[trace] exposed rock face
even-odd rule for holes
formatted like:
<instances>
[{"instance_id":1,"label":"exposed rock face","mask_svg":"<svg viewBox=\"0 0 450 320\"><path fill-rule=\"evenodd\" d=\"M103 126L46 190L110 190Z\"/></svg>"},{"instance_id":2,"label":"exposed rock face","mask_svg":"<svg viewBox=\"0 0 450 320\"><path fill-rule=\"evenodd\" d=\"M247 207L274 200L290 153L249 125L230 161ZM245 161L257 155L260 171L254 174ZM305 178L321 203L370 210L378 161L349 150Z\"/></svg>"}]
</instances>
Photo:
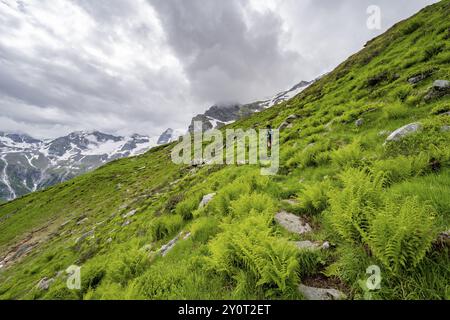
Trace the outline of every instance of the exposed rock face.
<instances>
[{"instance_id":1,"label":"exposed rock face","mask_svg":"<svg viewBox=\"0 0 450 320\"><path fill-rule=\"evenodd\" d=\"M346 295L340 291L335 289L326 289L310 287L301 284L298 289L301 294L308 300L342 300L346 299Z\"/></svg>"},{"instance_id":2,"label":"exposed rock face","mask_svg":"<svg viewBox=\"0 0 450 320\"><path fill-rule=\"evenodd\" d=\"M423 127L420 123L412 123L398 129L391 133L386 140L386 142L399 141L406 136L417 132Z\"/></svg>"},{"instance_id":3,"label":"exposed rock face","mask_svg":"<svg viewBox=\"0 0 450 320\"><path fill-rule=\"evenodd\" d=\"M180 130L176 130L169 128L160 136L157 142L158 145L162 145L170 143L178 140L179 138L180 137L186 134L187 133Z\"/></svg>"},{"instance_id":4,"label":"exposed rock face","mask_svg":"<svg viewBox=\"0 0 450 320\"><path fill-rule=\"evenodd\" d=\"M285 211L280 211L282 212L277 213L275 217L275 220L282 226L287 230L293 233L302 234L313 231L310 225L304 221L299 217L291 213L289 213Z\"/></svg>"}]
</instances>

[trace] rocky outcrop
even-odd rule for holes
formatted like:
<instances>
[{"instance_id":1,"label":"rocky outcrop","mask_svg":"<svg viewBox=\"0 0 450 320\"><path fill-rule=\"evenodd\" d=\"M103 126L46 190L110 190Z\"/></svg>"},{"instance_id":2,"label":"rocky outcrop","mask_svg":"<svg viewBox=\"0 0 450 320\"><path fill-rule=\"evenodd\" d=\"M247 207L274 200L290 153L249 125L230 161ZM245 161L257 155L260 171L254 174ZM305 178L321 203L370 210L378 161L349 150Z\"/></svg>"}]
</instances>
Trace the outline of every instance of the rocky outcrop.
<instances>
[{"instance_id":1,"label":"rocky outcrop","mask_svg":"<svg viewBox=\"0 0 450 320\"><path fill-rule=\"evenodd\" d=\"M403 138L409 135L417 132L422 129L422 125L419 123L411 123L400 128L391 133L386 140L386 143L395 141L399 141Z\"/></svg>"}]
</instances>

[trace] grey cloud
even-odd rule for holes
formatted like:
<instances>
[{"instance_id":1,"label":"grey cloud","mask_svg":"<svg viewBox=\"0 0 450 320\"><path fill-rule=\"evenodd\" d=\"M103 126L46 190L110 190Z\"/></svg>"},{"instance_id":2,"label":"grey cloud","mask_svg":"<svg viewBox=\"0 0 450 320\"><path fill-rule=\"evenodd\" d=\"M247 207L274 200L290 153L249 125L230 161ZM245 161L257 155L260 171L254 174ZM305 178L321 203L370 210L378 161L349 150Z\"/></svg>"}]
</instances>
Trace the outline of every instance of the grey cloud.
<instances>
[{"instance_id":1,"label":"grey cloud","mask_svg":"<svg viewBox=\"0 0 450 320\"><path fill-rule=\"evenodd\" d=\"M171 1L161 0L149 0L158 13L171 45L179 58L183 63L189 79L192 83L192 88L194 95L199 96L208 101L235 99L242 101L246 101L270 94L279 89L285 88L300 80L296 73L303 59L299 53L284 49L281 39L284 34L281 17L275 12L260 13L248 9L245 5L245 1L237 0L222 1L216 0L210 1L194 0L190 1L176 0Z\"/></svg>"},{"instance_id":2,"label":"grey cloud","mask_svg":"<svg viewBox=\"0 0 450 320\"><path fill-rule=\"evenodd\" d=\"M211 104L223 101L248 102L256 98L265 98L302 80L309 80L331 69L347 57L361 48L363 44L401 19L406 18L423 7L437 1L429 0L301 0L274 0L276 10L257 10L246 0L61 0L19 1L0 1L0 130L24 131L38 137L64 134L73 130L96 129L112 133L129 134L134 132L157 135L168 127L185 128L192 116L203 111ZM366 29L367 5L380 4L383 16L383 30L375 31ZM76 8L76 15L69 11L51 11L53 7L63 3ZM48 11L49 17L41 18L35 12L43 8ZM109 57L118 57L110 62ZM60 32L67 27L67 33Z\"/></svg>"}]
</instances>

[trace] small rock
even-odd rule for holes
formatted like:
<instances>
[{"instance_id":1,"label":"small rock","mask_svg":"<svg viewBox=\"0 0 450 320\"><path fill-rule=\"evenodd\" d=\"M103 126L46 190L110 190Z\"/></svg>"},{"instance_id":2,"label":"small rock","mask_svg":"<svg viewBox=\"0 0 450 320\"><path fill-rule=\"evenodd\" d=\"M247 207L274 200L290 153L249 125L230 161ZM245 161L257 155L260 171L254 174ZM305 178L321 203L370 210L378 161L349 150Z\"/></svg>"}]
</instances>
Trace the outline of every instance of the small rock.
<instances>
[{"instance_id":1,"label":"small rock","mask_svg":"<svg viewBox=\"0 0 450 320\"><path fill-rule=\"evenodd\" d=\"M0 264L0 268L1 270L4 266L4 264Z\"/></svg>"},{"instance_id":2,"label":"small rock","mask_svg":"<svg viewBox=\"0 0 450 320\"><path fill-rule=\"evenodd\" d=\"M318 250L320 247L320 245L316 243L309 241L296 241L295 244L299 249L314 250Z\"/></svg>"},{"instance_id":3,"label":"small rock","mask_svg":"<svg viewBox=\"0 0 450 320\"><path fill-rule=\"evenodd\" d=\"M52 278L48 279L46 276L45 278L41 279L37 285L37 289L44 291L48 290L50 286L55 280Z\"/></svg>"},{"instance_id":4,"label":"small rock","mask_svg":"<svg viewBox=\"0 0 450 320\"><path fill-rule=\"evenodd\" d=\"M209 202L213 199L216 194L217 193L213 193L211 194L205 195L201 201L199 205L199 208L202 208L207 206Z\"/></svg>"},{"instance_id":5,"label":"small rock","mask_svg":"<svg viewBox=\"0 0 450 320\"><path fill-rule=\"evenodd\" d=\"M283 211L280 212L275 215L275 220L282 226L289 231L293 233L302 234L312 231L312 229L309 224L305 222L299 217L293 214Z\"/></svg>"},{"instance_id":6,"label":"small rock","mask_svg":"<svg viewBox=\"0 0 450 320\"><path fill-rule=\"evenodd\" d=\"M446 132L450 131L450 126L448 125L446 125L442 127L441 130L442 132Z\"/></svg>"},{"instance_id":7,"label":"small rock","mask_svg":"<svg viewBox=\"0 0 450 320\"><path fill-rule=\"evenodd\" d=\"M89 220L89 218L85 218L80 221L76 223L78 224L76 225L81 225L85 223Z\"/></svg>"},{"instance_id":8,"label":"small rock","mask_svg":"<svg viewBox=\"0 0 450 320\"><path fill-rule=\"evenodd\" d=\"M280 125L278 129L280 130L280 131L290 127L291 125L291 124L285 121L286 122L284 122Z\"/></svg>"},{"instance_id":9,"label":"small rock","mask_svg":"<svg viewBox=\"0 0 450 320\"><path fill-rule=\"evenodd\" d=\"M346 295L340 291L335 289L326 289L310 287L301 284L298 289L301 294L308 300L342 300L346 299Z\"/></svg>"},{"instance_id":10,"label":"small rock","mask_svg":"<svg viewBox=\"0 0 450 320\"><path fill-rule=\"evenodd\" d=\"M289 124L290 124L296 120L297 118L298 120L298 116L294 114L293 114L289 116L288 116L285 121L286 122Z\"/></svg>"},{"instance_id":11,"label":"small rock","mask_svg":"<svg viewBox=\"0 0 450 320\"><path fill-rule=\"evenodd\" d=\"M391 134L390 134L386 140L386 142L398 141L405 137L405 136L409 135L418 131L423 127L420 123L412 123L400 128L396 130Z\"/></svg>"},{"instance_id":12,"label":"small rock","mask_svg":"<svg viewBox=\"0 0 450 320\"><path fill-rule=\"evenodd\" d=\"M126 221L120 226L125 227L131 224L131 221L129 220Z\"/></svg>"},{"instance_id":13,"label":"small rock","mask_svg":"<svg viewBox=\"0 0 450 320\"><path fill-rule=\"evenodd\" d=\"M114 240L112 238L108 238L106 242L109 243L110 243Z\"/></svg>"},{"instance_id":14,"label":"small rock","mask_svg":"<svg viewBox=\"0 0 450 320\"><path fill-rule=\"evenodd\" d=\"M450 87L450 81L444 80L435 80L433 84L433 89L440 91L445 91L449 89Z\"/></svg>"},{"instance_id":15,"label":"small rock","mask_svg":"<svg viewBox=\"0 0 450 320\"><path fill-rule=\"evenodd\" d=\"M133 210L122 216L124 219L126 219L133 216L137 213L137 210Z\"/></svg>"},{"instance_id":16,"label":"small rock","mask_svg":"<svg viewBox=\"0 0 450 320\"><path fill-rule=\"evenodd\" d=\"M183 234L181 233L178 235L173 239L166 244L161 247L159 252L163 257L167 255L169 251L171 251L174 247L181 236Z\"/></svg>"},{"instance_id":17,"label":"small rock","mask_svg":"<svg viewBox=\"0 0 450 320\"><path fill-rule=\"evenodd\" d=\"M94 231L92 230L84 234L80 237L76 239L75 244L79 244L83 241L89 237L94 235Z\"/></svg>"},{"instance_id":18,"label":"small rock","mask_svg":"<svg viewBox=\"0 0 450 320\"><path fill-rule=\"evenodd\" d=\"M69 221L66 221L60 225L61 228L66 226L67 225L71 222L71 220L67 220Z\"/></svg>"},{"instance_id":19,"label":"small rock","mask_svg":"<svg viewBox=\"0 0 450 320\"><path fill-rule=\"evenodd\" d=\"M322 244L322 249L326 250L330 249L331 246L329 242L327 241Z\"/></svg>"},{"instance_id":20,"label":"small rock","mask_svg":"<svg viewBox=\"0 0 450 320\"><path fill-rule=\"evenodd\" d=\"M450 116L450 111L440 114L442 116Z\"/></svg>"},{"instance_id":21,"label":"small rock","mask_svg":"<svg viewBox=\"0 0 450 320\"><path fill-rule=\"evenodd\" d=\"M186 239L190 238L191 234L192 233L188 232L184 235L183 240L188 240Z\"/></svg>"},{"instance_id":22,"label":"small rock","mask_svg":"<svg viewBox=\"0 0 450 320\"><path fill-rule=\"evenodd\" d=\"M409 83L413 85L418 83L422 81L427 78L427 75L425 74L420 74L420 75L413 77L409 78L408 81Z\"/></svg>"},{"instance_id":23,"label":"small rock","mask_svg":"<svg viewBox=\"0 0 450 320\"><path fill-rule=\"evenodd\" d=\"M357 120L356 119L355 124L357 127L361 127L364 123L364 118L363 120L362 118Z\"/></svg>"}]
</instances>

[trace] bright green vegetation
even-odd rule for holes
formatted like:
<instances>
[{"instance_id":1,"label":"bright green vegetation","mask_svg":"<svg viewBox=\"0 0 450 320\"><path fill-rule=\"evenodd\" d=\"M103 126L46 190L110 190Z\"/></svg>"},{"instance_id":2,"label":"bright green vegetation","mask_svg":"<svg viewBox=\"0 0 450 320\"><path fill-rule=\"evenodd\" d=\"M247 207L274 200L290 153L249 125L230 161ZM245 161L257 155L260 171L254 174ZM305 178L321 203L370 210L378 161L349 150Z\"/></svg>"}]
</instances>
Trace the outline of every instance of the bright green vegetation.
<instances>
[{"instance_id":1,"label":"bright green vegetation","mask_svg":"<svg viewBox=\"0 0 450 320\"><path fill-rule=\"evenodd\" d=\"M277 127L292 113L298 116L292 127L281 132L281 167L278 176L264 177L257 166L208 166L193 168L172 164L169 154L174 145L159 147L139 157L115 161L95 171L65 183L0 206L0 252L2 257L16 244L32 236L30 243L41 241L29 254L0 272L0 299L303 299L297 290L298 284L321 276L332 284L338 283L352 300L367 298L365 286L367 266L380 265L382 274L381 290L371 293L374 299L450 299L450 261L448 247L434 243L439 233L450 229L450 132L441 129L450 123L450 115L441 115L450 109L450 95L429 95L431 84L438 79L450 80L450 1L446 0L426 8L409 20L399 23L385 34L369 42L365 48L292 100L242 120L230 126L236 128L264 128L268 124ZM290 234L274 222L274 215L282 209L301 215L310 222L314 230L302 236ZM36 285L43 277L52 278L72 264L82 265L82 288L78 292L66 289L64 276L57 278L48 291L36 290ZM420 122L423 129L397 142L384 143L388 132L413 122ZM298 249L292 244L293 240L331 241L331 250L306 251ZM164 257L154 252L181 232L191 232L191 237L182 240ZM205 208L199 208L200 199L211 193L217 194ZM414 85L407 82L410 77L425 74L425 79ZM298 199L298 203L287 204L284 199ZM356 119L364 119L362 126L355 126ZM132 210L137 210L135 215L123 218ZM77 242L78 238L93 230L90 234Z\"/></svg>"}]
</instances>

